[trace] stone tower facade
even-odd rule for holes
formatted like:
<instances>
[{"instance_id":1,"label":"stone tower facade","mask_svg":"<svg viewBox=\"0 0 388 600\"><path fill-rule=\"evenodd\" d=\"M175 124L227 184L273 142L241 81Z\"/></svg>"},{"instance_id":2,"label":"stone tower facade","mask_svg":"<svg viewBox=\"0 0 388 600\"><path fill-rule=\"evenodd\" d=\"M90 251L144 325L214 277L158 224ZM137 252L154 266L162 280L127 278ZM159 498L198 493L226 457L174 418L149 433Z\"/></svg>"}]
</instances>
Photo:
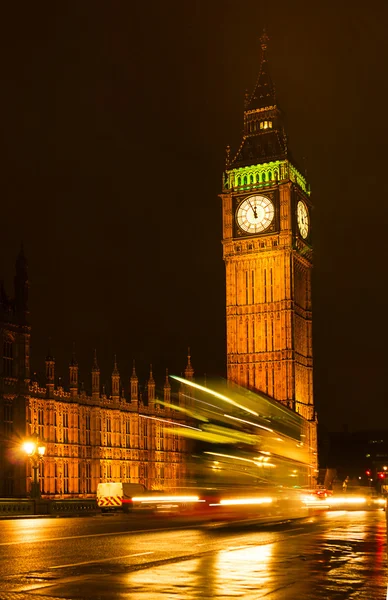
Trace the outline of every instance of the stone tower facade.
<instances>
[{"instance_id":1,"label":"stone tower facade","mask_svg":"<svg viewBox=\"0 0 388 600\"><path fill-rule=\"evenodd\" d=\"M261 60L259 76L252 94L245 100L243 140L233 158L228 147L222 190L223 252L226 269L227 366L228 379L281 402L310 421L314 422L311 281L313 263L310 189L305 177L297 167L290 153L267 62L267 35L261 36ZM316 440L312 431L311 443L316 445Z\"/></svg>"}]
</instances>

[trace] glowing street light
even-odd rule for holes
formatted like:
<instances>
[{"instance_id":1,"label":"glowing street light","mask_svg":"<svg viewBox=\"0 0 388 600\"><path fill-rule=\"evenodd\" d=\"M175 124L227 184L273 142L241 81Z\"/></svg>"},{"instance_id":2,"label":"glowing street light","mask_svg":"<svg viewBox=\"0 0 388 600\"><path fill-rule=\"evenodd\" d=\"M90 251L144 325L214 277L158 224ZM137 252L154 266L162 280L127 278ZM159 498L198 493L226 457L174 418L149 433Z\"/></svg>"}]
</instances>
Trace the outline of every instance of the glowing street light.
<instances>
[{"instance_id":1,"label":"glowing street light","mask_svg":"<svg viewBox=\"0 0 388 600\"><path fill-rule=\"evenodd\" d=\"M43 460L46 449L45 445L40 441L36 433L34 437L24 442L22 447L27 456L30 458L33 472L33 477L31 487L31 498L40 498L41 495L39 481L39 462Z\"/></svg>"}]
</instances>

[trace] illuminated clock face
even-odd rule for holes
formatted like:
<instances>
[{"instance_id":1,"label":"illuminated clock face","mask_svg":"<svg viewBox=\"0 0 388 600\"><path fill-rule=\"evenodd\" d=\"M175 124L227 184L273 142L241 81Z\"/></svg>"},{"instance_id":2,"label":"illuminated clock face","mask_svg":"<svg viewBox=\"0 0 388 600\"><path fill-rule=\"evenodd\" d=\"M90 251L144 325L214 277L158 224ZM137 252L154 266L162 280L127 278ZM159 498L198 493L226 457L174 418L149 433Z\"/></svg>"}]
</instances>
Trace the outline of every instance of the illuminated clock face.
<instances>
[{"instance_id":1,"label":"illuminated clock face","mask_svg":"<svg viewBox=\"0 0 388 600\"><path fill-rule=\"evenodd\" d=\"M237 210L236 219L239 227L245 232L252 234L256 234L266 230L270 225L274 218L274 206L270 199L264 196L258 195L253 195L243 200Z\"/></svg>"},{"instance_id":2,"label":"illuminated clock face","mask_svg":"<svg viewBox=\"0 0 388 600\"><path fill-rule=\"evenodd\" d=\"M297 221L299 230L301 235L303 239L307 238L309 231L309 217L307 208L303 201L299 201L297 205Z\"/></svg>"}]
</instances>

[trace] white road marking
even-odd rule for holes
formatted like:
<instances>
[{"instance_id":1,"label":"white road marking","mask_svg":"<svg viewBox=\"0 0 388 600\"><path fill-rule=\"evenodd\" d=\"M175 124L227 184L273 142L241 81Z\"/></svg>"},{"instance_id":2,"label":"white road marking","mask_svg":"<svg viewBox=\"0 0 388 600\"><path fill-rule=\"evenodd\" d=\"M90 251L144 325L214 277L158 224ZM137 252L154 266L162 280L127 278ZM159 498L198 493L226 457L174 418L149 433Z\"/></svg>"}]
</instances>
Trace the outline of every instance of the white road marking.
<instances>
[{"instance_id":1,"label":"white road marking","mask_svg":"<svg viewBox=\"0 0 388 600\"><path fill-rule=\"evenodd\" d=\"M150 551L149 552L145 552L127 555L110 557L107 558L81 562L75 563L71 563L63 565L58 565L49 567L49 569L59 569L67 567L73 567L90 564L104 562L129 558L147 555L154 554L154 552Z\"/></svg>"}]
</instances>

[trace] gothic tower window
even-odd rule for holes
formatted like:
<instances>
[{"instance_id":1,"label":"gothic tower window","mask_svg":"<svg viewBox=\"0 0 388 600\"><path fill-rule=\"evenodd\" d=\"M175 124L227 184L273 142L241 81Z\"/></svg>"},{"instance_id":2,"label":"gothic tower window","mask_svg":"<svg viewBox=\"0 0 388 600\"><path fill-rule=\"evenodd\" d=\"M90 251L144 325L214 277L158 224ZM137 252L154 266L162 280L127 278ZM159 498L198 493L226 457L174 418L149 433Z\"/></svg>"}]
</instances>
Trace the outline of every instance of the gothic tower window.
<instances>
[{"instance_id":1,"label":"gothic tower window","mask_svg":"<svg viewBox=\"0 0 388 600\"><path fill-rule=\"evenodd\" d=\"M86 438L85 440L87 445L90 445L91 441L90 419L90 415L88 413L85 417L85 428Z\"/></svg>"},{"instance_id":2,"label":"gothic tower window","mask_svg":"<svg viewBox=\"0 0 388 600\"><path fill-rule=\"evenodd\" d=\"M125 444L127 448L130 448L130 419L127 419L126 422L126 440Z\"/></svg>"},{"instance_id":3,"label":"gothic tower window","mask_svg":"<svg viewBox=\"0 0 388 600\"><path fill-rule=\"evenodd\" d=\"M163 425L161 425L160 432L160 450L164 450L164 429Z\"/></svg>"},{"instance_id":4,"label":"gothic tower window","mask_svg":"<svg viewBox=\"0 0 388 600\"><path fill-rule=\"evenodd\" d=\"M85 473L86 493L91 493L91 465L88 461L85 466Z\"/></svg>"},{"instance_id":5,"label":"gothic tower window","mask_svg":"<svg viewBox=\"0 0 388 600\"><path fill-rule=\"evenodd\" d=\"M112 418L108 417L106 422L107 434L107 440L106 444L110 447L112 445L111 426L111 419Z\"/></svg>"},{"instance_id":6,"label":"gothic tower window","mask_svg":"<svg viewBox=\"0 0 388 600\"><path fill-rule=\"evenodd\" d=\"M68 443L69 441L69 423L68 414L69 413L65 412L63 414L63 441L64 443Z\"/></svg>"},{"instance_id":7,"label":"gothic tower window","mask_svg":"<svg viewBox=\"0 0 388 600\"><path fill-rule=\"evenodd\" d=\"M144 419L143 424L143 433L144 449L148 449L148 424L146 419Z\"/></svg>"},{"instance_id":8,"label":"gothic tower window","mask_svg":"<svg viewBox=\"0 0 388 600\"><path fill-rule=\"evenodd\" d=\"M69 465L67 461L65 461L63 465L63 492L64 494L68 494L69 492Z\"/></svg>"},{"instance_id":9,"label":"gothic tower window","mask_svg":"<svg viewBox=\"0 0 388 600\"><path fill-rule=\"evenodd\" d=\"M3 373L5 377L13 377L13 345L12 340L8 339L4 341L3 348Z\"/></svg>"},{"instance_id":10,"label":"gothic tower window","mask_svg":"<svg viewBox=\"0 0 388 600\"><path fill-rule=\"evenodd\" d=\"M43 440L44 438L44 412L43 408L39 408L38 411L38 435L40 440Z\"/></svg>"}]
</instances>

